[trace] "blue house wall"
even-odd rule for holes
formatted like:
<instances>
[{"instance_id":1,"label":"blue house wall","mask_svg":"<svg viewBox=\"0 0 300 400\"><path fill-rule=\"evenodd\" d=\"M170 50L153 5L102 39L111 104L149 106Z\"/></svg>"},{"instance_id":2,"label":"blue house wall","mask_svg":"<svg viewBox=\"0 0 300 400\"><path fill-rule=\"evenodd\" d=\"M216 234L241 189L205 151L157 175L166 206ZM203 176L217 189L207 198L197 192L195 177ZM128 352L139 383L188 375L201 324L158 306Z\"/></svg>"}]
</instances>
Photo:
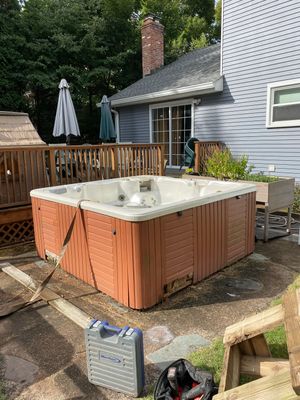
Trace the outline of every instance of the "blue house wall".
<instances>
[{"instance_id":1,"label":"blue house wall","mask_svg":"<svg viewBox=\"0 0 300 400\"><path fill-rule=\"evenodd\" d=\"M122 142L145 143L149 143L150 138L149 115L149 104L143 104L141 105L129 106L120 108L119 111L120 137L120 141Z\"/></svg>"},{"instance_id":2,"label":"blue house wall","mask_svg":"<svg viewBox=\"0 0 300 400\"><path fill-rule=\"evenodd\" d=\"M224 89L222 93L202 96L200 105L195 105L194 126L194 134L201 140L218 140L224 142L235 155L247 154L251 164L255 165L256 171L268 171L268 165L275 165L277 176L294 176L300 182L300 127L266 128L267 98L267 84L300 78L300 0L223 0L222 72L224 79ZM150 137L149 116L149 104L144 104L119 108L120 118L120 141L149 142Z\"/></svg>"},{"instance_id":3,"label":"blue house wall","mask_svg":"<svg viewBox=\"0 0 300 400\"><path fill-rule=\"evenodd\" d=\"M203 97L200 105L195 108L195 136L205 140L219 140L225 142L236 155L248 154L250 162L255 165L257 171L268 171L268 165L276 165L276 175L295 176L300 181L300 127L266 128L267 96L267 84L276 82L300 78L300 0L294 0L281 1L277 0L225 0L223 11L223 62L224 90L221 94Z\"/></svg>"}]
</instances>

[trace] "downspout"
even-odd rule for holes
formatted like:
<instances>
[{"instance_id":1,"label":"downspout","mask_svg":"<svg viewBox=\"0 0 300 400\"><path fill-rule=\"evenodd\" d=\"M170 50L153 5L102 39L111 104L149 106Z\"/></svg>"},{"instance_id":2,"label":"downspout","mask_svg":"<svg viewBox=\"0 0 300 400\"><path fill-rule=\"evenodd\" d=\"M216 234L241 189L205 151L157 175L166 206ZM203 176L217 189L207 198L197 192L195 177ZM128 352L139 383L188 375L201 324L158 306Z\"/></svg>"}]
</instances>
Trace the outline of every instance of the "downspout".
<instances>
[{"instance_id":1,"label":"downspout","mask_svg":"<svg viewBox=\"0 0 300 400\"><path fill-rule=\"evenodd\" d=\"M119 112L117 110L113 109L111 109L111 111L114 115L115 124L115 128L117 137L116 139L117 143L120 143L120 138L119 121Z\"/></svg>"}]
</instances>

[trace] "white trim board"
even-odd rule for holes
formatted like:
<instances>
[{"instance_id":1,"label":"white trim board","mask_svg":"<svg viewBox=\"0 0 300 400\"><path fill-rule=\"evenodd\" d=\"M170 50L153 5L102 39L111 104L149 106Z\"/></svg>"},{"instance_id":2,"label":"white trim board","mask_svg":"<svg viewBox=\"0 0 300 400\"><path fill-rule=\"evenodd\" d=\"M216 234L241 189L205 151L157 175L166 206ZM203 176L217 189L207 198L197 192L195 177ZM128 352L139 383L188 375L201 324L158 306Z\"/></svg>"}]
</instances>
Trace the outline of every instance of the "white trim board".
<instances>
[{"instance_id":1,"label":"white trim board","mask_svg":"<svg viewBox=\"0 0 300 400\"><path fill-rule=\"evenodd\" d=\"M155 92L150 93L121 99L111 100L111 105L114 107L119 107L137 104L160 102L171 100L182 99L186 98L188 96L195 96L212 93L221 92L223 91L223 76L220 76L216 81L182 87Z\"/></svg>"},{"instance_id":2,"label":"white trim board","mask_svg":"<svg viewBox=\"0 0 300 400\"><path fill-rule=\"evenodd\" d=\"M274 90L279 89L277 90L282 90L288 88L300 88L300 78L298 79L288 80L277 82L269 83L267 86L267 98L266 121L266 127L269 128L295 127L300 126L300 119L298 120L275 121L274 123L272 120L272 111L274 96ZM287 103L281 105L284 106L289 104ZM297 104L296 102L292 104Z\"/></svg>"},{"instance_id":3,"label":"white trim board","mask_svg":"<svg viewBox=\"0 0 300 400\"><path fill-rule=\"evenodd\" d=\"M175 106L190 105L191 107L191 137L194 137L194 133L195 115L194 117L195 109L195 99L191 98L187 99L170 102L165 102L153 104L149 105L149 143L154 143L153 140L152 117L152 110L160 108L169 108L169 136L172 131L172 107ZM170 156L172 153L172 141L169 141L169 161L171 160ZM168 165L168 168L179 168L179 166Z\"/></svg>"},{"instance_id":4,"label":"white trim board","mask_svg":"<svg viewBox=\"0 0 300 400\"><path fill-rule=\"evenodd\" d=\"M224 12L225 2L226 1L222 0L221 9L221 38L220 55L220 74L223 75L223 56L224 32Z\"/></svg>"}]
</instances>

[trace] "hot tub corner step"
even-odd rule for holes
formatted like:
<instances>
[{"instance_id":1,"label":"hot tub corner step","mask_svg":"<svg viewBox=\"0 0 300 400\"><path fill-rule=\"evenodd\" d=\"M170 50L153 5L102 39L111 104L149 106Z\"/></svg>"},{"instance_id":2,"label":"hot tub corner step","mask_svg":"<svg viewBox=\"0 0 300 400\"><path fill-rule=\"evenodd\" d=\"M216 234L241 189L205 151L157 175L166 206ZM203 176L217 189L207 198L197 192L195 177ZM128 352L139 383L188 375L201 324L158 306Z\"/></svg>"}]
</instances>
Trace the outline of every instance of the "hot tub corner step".
<instances>
[{"instance_id":1,"label":"hot tub corner step","mask_svg":"<svg viewBox=\"0 0 300 400\"><path fill-rule=\"evenodd\" d=\"M171 343L154 352L147 355L147 359L158 366L162 370L166 368L170 363L180 358L185 358L191 353L196 350L200 347L205 347L211 344L210 342L201 336L196 334L192 334L190 335L184 335L176 337Z\"/></svg>"}]
</instances>

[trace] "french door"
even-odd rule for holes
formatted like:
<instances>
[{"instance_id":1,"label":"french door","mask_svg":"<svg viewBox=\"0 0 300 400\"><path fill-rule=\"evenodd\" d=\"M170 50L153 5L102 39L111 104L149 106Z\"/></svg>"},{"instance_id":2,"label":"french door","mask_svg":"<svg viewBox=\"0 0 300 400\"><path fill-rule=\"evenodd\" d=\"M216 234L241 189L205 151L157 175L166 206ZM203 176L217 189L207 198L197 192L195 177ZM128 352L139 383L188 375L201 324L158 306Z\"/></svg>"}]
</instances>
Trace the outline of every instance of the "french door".
<instances>
[{"instance_id":1,"label":"french door","mask_svg":"<svg viewBox=\"0 0 300 400\"><path fill-rule=\"evenodd\" d=\"M184 155L184 148L187 141L191 136L192 132L192 108L191 104L186 104L182 105L160 106L151 108L152 139L152 143L160 143L165 144L165 154L168 161L168 165L172 167L180 166L182 164Z\"/></svg>"}]
</instances>

